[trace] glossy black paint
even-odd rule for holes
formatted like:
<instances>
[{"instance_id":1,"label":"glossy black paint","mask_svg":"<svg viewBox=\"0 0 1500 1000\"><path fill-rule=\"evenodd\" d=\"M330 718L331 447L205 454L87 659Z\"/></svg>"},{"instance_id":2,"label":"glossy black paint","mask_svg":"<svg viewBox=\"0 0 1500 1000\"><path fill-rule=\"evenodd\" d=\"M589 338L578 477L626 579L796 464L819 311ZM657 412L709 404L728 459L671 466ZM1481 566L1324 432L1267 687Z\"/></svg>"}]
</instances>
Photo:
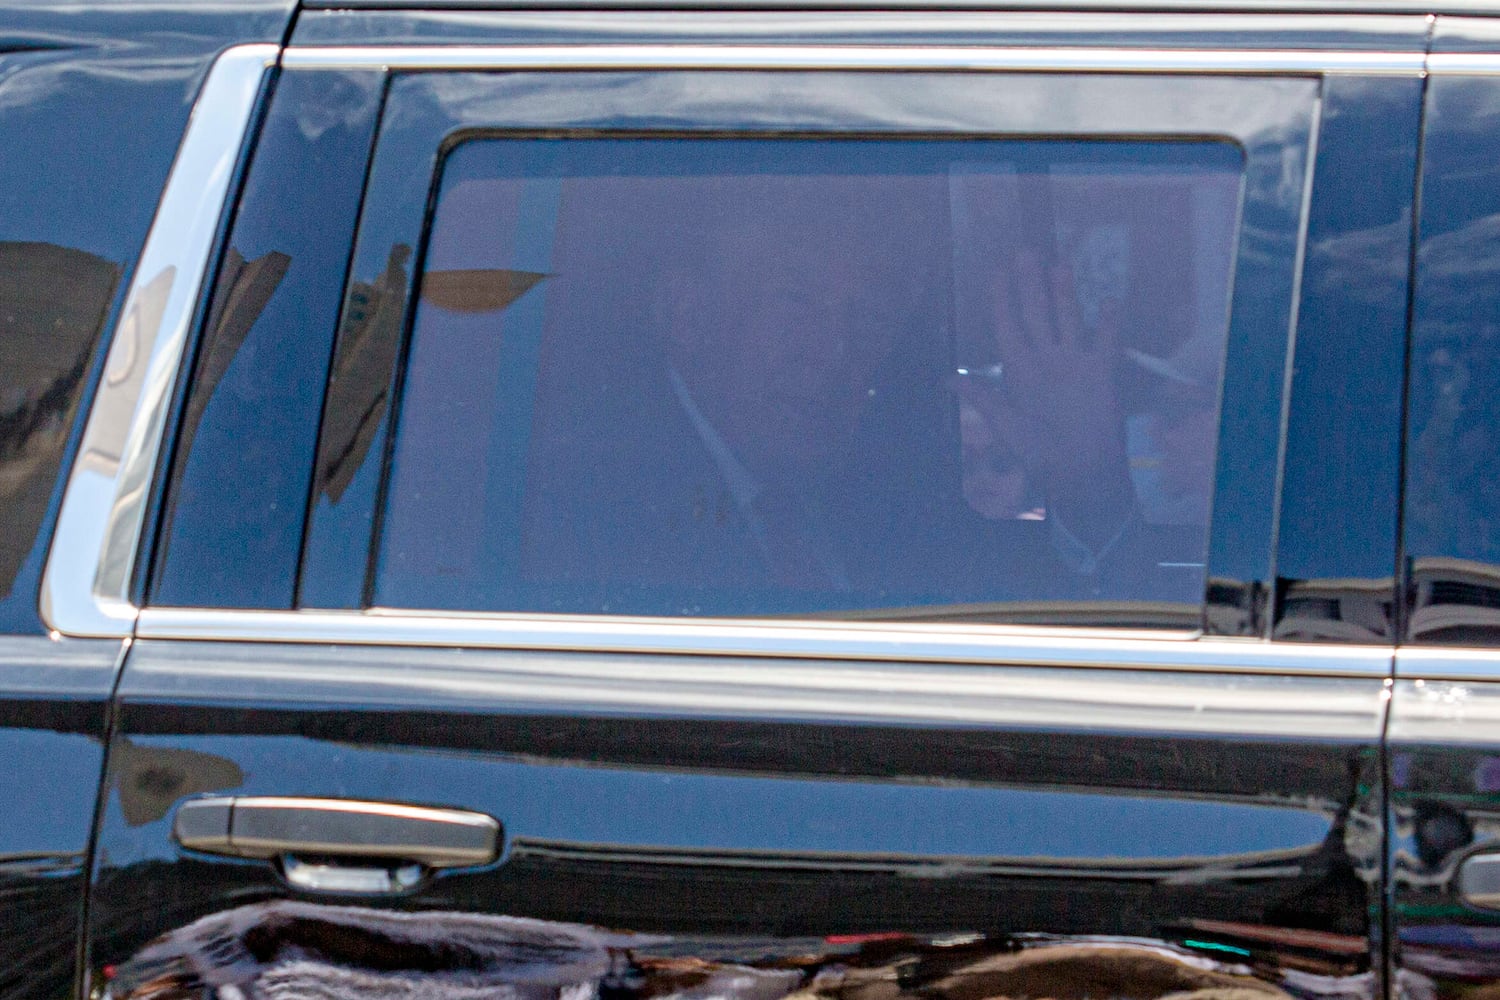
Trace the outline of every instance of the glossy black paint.
<instances>
[{"instance_id":1,"label":"glossy black paint","mask_svg":"<svg viewBox=\"0 0 1500 1000\"><path fill-rule=\"evenodd\" d=\"M117 310L203 75L217 51L236 42L279 41L290 21L291 0L248 0L224 5L142 2L111 3L91 8L21 2L0 4L0 89L0 269L0 297L8 306L0 323L0 478L0 595L0 633L40 633L36 595L71 442L77 439L79 406L99 368L101 335Z\"/></svg>"},{"instance_id":2,"label":"glossy black paint","mask_svg":"<svg viewBox=\"0 0 1500 1000\"><path fill-rule=\"evenodd\" d=\"M1434 53L1494 53L1500 45L1500 27L1492 18L1450 15L1437 18L1429 49Z\"/></svg>"},{"instance_id":3,"label":"glossy black paint","mask_svg":"<svg viewBox=\"0 0 1500 1000\"><path fill-rule=\"evenodd\" d=\"M1319 641L1388 642L1394 639L1402 402L1414 192L1422 81L1333 77L1326 81L1299 305L1278 538L1275 638Z\"/></svg>"},{"instance_id":4,"label":"glossy black paint","mask_svg":"<svg viewBox=\"0 0 1500 1000\"><path fill-rule=\"evenodd\" d=\"M81 428L82 403L99 371L104 337L119 307L199 86L217 52L236 42L280 41L294 6L285 0L255 0L219 5L127 1L95 5L0 2L0 763L0 797L7 805L0 827L0 995L18 1000L73 996L85 897L87 858L102 767L107 708L121 652L121 643L47 639L36 607L39 583L69 457Z\"/></svg>"},{"instance_id":5,"label":"glossy black paint","mask_svg":"<svg viewBox=\"0 0 1500 1000\"><path fill-rule=\"evenodd\" d=\"M669 959L706 976L736 965L798 974L772 983L741 972L769 992L721 983L719 995L780 997L798 987L845 996L865 975L886 983L880 995L994 996L996 983L1037 996L1082 997L1113 981L1112 995L1147 998L1182 989L1235 986L1304 998L1371 989L1371 923L1379 920L1379 763L1373 740L1380 681L1310 681L1285 690L1292 700L1363 690L1370 737L1257 738L1247 716L1217 734L1143 731L1101 696L1071 724L1006 721L961 726L780 716L753 708L710 717L694 710L630 710L603 693L592 711L556 697L562 688L500 683L507 669L541 678L579 663L580 655L464 651L338 650L140 642L131 655L95 872L92 971L113 970L124 994L205 955L200 943L243 934L252 955L231 970L248 987L296 943L316 961L371 975L403 975L436 991L458 969L511 986L548 981L504 963L463 956L512 939L514 917L588 926L542 928L551 944L603 927L667 938L619 943L632 959L601 987L616 997L672 995L659 979ZM377 901L301 895L303 902L360 909L249 905L294 897L271 862L241 862L182 851L170 842L171 808L194 793L330 796L439 805L491 813L506 827L500 864L431 878L411 895ZM439 916L421 943L395 914L416 911L465 914L486 930L460 933ZM366 658L403 678L369 709L366 678L337 668ZM177 788L162 796L129 777L143 768L173 774ZM1030 966L1043 939L1071 949L1068 962ZM277 708L254 695L270 684L299 703ZM206 918L211 921L145 952L149 939ZM705 678L748 665L703 659ZM1106 689L1116 678L1098 672L1085 678ZM194 985L174 977L162 997ZM1041 674L1077 683L1076 670Z\"/></svg>"},{"instance_id":6,"label":"glossy black paint","mask_svg":"<svg viewBox=\"0 0 1500 1000\"><path fill-rule=\"evenodd\" d=\"M357 208L384 81L380 73L319 74L281 73L245 186L215 290L182 421L154 580L153 603L168 605L264 608L292 608L317 429Z\"/></svg>"},{"instance_id":7,"label":"glossy black paint","mask_svg":"<svg viewBox=\"0 0 1500 1000\"><path fill-rule=\"evenodd\" d=\"M596 977L599 996L700 996L736 976L781 996L790 983L847 997L1082 996L1106 977L1120 997L1246 985L1265 997L1379 996L1379 772L1374 738L1255 736L1252 726L1217 737L1096 724L941 726L782 716L731 719L492 699L453 705L440 684L420 684L433 651L384 651L415 675L414 694L383 696L360 671L362 653L249 647L237 654L269 669L257 685L235 685L223 646L174 651L145 642L137 662L157 666L152 684L126 684L122 731L113 742L93 914L92 986L196 995L204 983L153 980L165 949L143 958L146 939L203 917L242 921L253 974L300 957L384 975L466 961L498 986L515 986L514 967L428 937L383 914L436 909L554 921L527 929L555 948L578 939L611 961ZM155 3L151 30L119 29L128 7L101 16L96 62L70 64L77 31L45 7L0 8L0 48L29 47L24 58L0 54L0 141L20 134L4 104L16 65L53 67L69 100L30 96L33 123L63 121L80 164L103 142L134 169L58 187L89 192L88 223L111 232L70 242L60 201L15 244L58 243L92 258L82 270L126 279L171 154L191 90L213 45L275 37L286 18L283 4L196 12ZM495 810L513 833L503 865L434 879L409 898L355 909L246 908L291 895L272 864L212 860L178 851L167 837L171 808L188 796L229 790L445 802ZM69 986L80 874L116 644L97 644L77 693L53 674L0 700L0 759L28 762L0 778L0 795L22 807L0 831L37 833L0 865L1 993L61 997ZM1295 619L1291 603L1354 571L1379 595L1386 507L1340 550L1301 546L1310 510L1285 511L1279 551L1269 552L1270 487L1262 479L1278 435L1257 426L1219 489L1246 506L1220 515L1249 548L1216 554L1212 629L1257 634L1271 568L1280 567L1283 623ZM1336 497L1314 428L1336 420L1354 444L1389 419L1389 336L1380 338L1381 377L1364 386L1335 353L1360 324L1390 332L1393 283L1349 314L1305 284L1303 328L1321 307L1342 336L1299 351L1286 474ZM262 233L231 244L246 263L289 253L288 272L266 304L232 256L199 369L293 346L321 365L334 327L326 287L307 283L308 327L272 326L306 263L349 236L335 224L297 253ZM428 40L701 39L685 18L483 13L462 18L391 13L309 15L302 40L386 40L407 29ZM264 524L257 574L237 581L200 549L191 570L166 570L159 598L286 607L302 512L294 503ZM1365 214L1312 211L1329 244L1309 248L1309 271L1332 281L1350 254L1374 272L1395 259L1405 136L1398 128ZM1428 745L1425 783L1397 759L1398 804L1412 818L1482 815L1486 761ZM1357 137L1410 118L1412 83L1337 81L1325 88L1325 116L1369 85L1386 119L1325 118L1329 171L1355 176ZM104 317L69 317L72 354L10 426L72 427ZM1420 18L1267 29L1248 45L1418 49ZM413 262L392 238L351 281L361 281L378 330L399 335ZM35 632L34 597L56 468L31 481L51 490L15 549L26 554L0 626ZM1446 975L1447 943L1431 934L1421 885L1401 920L1403 970ZM1230 363L1247 373L1237 392L1276 413L1284 357L1261 342ZM706 32L724 40L813 31L809 17L727 16ZM889 20L833 37L909 41L976 37L947 25ZM1283 205L1254 222L1269 234L1255 250L1286 261L1297 212ZM274 396L304 434L316 418L318 378ZM1066 26L1031 32L997 21L986 41L1067 42ZM189 54L148 74L105 71L180 44ZM0 151L0 180L34 171L55 180L61 153L19 165ZM364 520L330 556L363 565L372 526ZM363 600L363 576L304 601L352 606ZM1389 448L1359 478L1384 505ZM1181 30L1151 26L1176 44L1227 39L1221 29ZM1296 130L1264 137L1296 177ZM557 925L564 921L670 935L664 943ZM1352 412L1323 413L1300 395L1343 391ZM524 939L522 928L503 921L481 925L489 946ZM291 681L314 666L338 674L315 697ZM1140 41L1147 14L1090 37ZM1158 942L1153 966L1142 943L1079 941L1083 934L1134 935ZM43 644L28 652L0 645L5 684ZM1071 963L1028 967L1045 942L1070 950ZM550 999L570 982L552 970L525 981ZM56 920L61 948L33 946L39 920ZM67 117L102 92L113 117ZM483 670L504 654L436 653ZM295 458L290 479L270 482L281 503L300 490ZM1412 854L1439 859L1442 846L1414 834ZM1278 297L1250 294L1255 309L1282 316ZM213 36L202 19L211 21L261 27ZM1465 973L1438 979L1453 994L1476 982ZM275 375L257 369L254 392L279 390ZM373 360L394 370L399 341ZM254 538L227 533L241 555ZM338 476L326 463L319 492Z\"/></svg>"},{"instance_id":8,"label":"glossy black paint","mask_svg":"<svg viewBox=\"0 0 1500 1000\"><path fill-rule=\"evenodd\" d=\"M1457 877L1460 864L1473 853L1500 849L1500 740L1496 736L1494 706L1500 690L1497 684L1405 681L1396 685L1390 722L1391 858L1393 941L1393 996L1406 1000L1490 995L1500 987L1500 912L1476 908L1462 900Z\"/></svg>"},{"instance_id":9,"label":"glossy black paint","mask_svg":"<svg viewBox=\"0 0 1500 1000\"><path fill-rule=\"evenodd\" d=\"M111 641L55 640L29 636L0 638L0 800L6 803L5 819L0 825L0 996L17 1000L60 1000L72 994L79 952L89 847L99 780L103 770L105 714L121 652L121 643Z\"/></svg>"},{"instance_id":10,"label":"glossy black paint","mask_svg":"<svg viewBox=\"0 0 1500 1000\"><path fill-rule=\"evenodd\" d=\"M1483 77L1436 76L1428 84L1417 281L1412 332L1404 545L1408 566L1408 641L1492 646L1500 633L1495 607L1500 601L1500 504L1494 494L1496 441L1500 428L1500 371L1496 348L1500 330L1500 238L1492 231L1500 205L1500 117L1495 108L1500 81Z\"/></svg>"},{"instance_id":11,"label":"glossy black paint","mask_svg":"<svg viewBox=\"0 0 1500 1000\"><path fill-rule=\"evenodd\" d=\"M480 130L573 129L672 133L791 131L853 134L950 133L1228 135L1246 147L1246 195L1232 311L1210 541L1207 631L1219 634L1256 634L1264 628L1260 597L1272 576L1272 529L1293 276L1305 192L1280 180L1306 176L1314 93L1309 82L1294 80L1198 80L1195 88L1223 88L1225 100L1239 100L1245 117L1190 112L1176 103L1185 82L1173 78L1021 75L994 76L714 73L693 75L581 74L407 74L394 78L372 164L325 415L302 571L300 602L304 607L355 608L370 602L370 550L377 530L389 428L389 399L398 393L411 281L441 149L455 136ZM1252 117L1249 97L1265 89ZM1077 108L1072 117L1058 118L1058 107Z\"/></svg>"}]
</instances>

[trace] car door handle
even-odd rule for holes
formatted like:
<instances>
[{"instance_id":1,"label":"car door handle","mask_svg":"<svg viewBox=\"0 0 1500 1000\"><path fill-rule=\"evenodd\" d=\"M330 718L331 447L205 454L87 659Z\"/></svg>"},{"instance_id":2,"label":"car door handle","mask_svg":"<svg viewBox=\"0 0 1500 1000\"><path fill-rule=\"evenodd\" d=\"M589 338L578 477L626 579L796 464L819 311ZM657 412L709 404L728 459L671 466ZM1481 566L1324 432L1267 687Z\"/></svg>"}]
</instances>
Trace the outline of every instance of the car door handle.
<instances>
[{"instance_id":1,"label":"car door handle","mask_svg":"<svg viewBox=\"0 0 1500 1000\"><path fill-rule=\"evenodd\" d=\"M1492 910L1500 909L1500 850L1473 854L1460 865L1458 876L1459 893L1463 902L1477 908Z\"/></svg>"},{"instance_id":2,"label":"car door handle","mask_svg":"<svg viewBox=\"0 0 1500 1000\"><path fill-rule=\"evenodd\" d=\"M178 808L174 823L174 837L181 846L194 850L247 858L314 857L335 859L377 859L418 864L433 869L489 864L499 856L501 828L496 819L480 813L379 802L336 799L284 797L215 797L188 801Z\"/></svg>"}]
</instances>

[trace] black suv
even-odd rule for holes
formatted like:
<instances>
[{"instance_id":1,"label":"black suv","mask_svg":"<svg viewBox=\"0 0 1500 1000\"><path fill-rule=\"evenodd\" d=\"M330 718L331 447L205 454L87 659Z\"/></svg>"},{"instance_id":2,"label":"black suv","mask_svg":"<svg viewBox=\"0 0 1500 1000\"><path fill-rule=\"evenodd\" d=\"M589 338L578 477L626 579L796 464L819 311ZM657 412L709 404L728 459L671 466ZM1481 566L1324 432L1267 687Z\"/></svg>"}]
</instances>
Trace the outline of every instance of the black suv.
<instances>
[{"instance_id":1,"label":"black suv","mask_svg":"<svg viewBox=\"0 0 1500 1000\"><path fill-rule=\"evenodd\" d=\"M1500 990L1500 3L1385 0L730 2L150 0L0 1L0 843L0 998L602 1000L1496 1000Z\"/></svg>"}]
</instances>

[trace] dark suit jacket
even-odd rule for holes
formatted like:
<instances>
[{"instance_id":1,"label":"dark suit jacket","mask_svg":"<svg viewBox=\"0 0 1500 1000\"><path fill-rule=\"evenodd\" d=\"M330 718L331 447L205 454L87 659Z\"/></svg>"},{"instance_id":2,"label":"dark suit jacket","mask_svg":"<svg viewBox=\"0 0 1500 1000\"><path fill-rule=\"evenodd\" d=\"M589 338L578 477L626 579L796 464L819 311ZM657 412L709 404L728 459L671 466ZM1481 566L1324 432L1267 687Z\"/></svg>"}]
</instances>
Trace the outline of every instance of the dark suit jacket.
<instances>
[{"instance_id":1,"label":"dark suit jacket","mask_svg":"<svg viewBox=\"0 0 1500 1000\"><path fill-rule=\"evenodd\" d=\"M962 501L956 425L941 390L898 371L890 381L908 386L907 395L881 392L856 438L816 481L797 483L810 526L802 544L818 547L817 558L846 568L847 590L817 577L792 585L778 573L656 359L646 364L564 368L567 384L539 385L521 516L520 577L525 585L561 589L569 611L656 614L754 615L956 604L984 605L975 617L1005 621L1005 603L1201 602L1202 574L1190 567L1161 565L1201 559L1201 534L1132 524L1094 574L1080 574L1060 557L1045 522L986 522ZM951 437L952 448L933 447Z\"/></svg>"},{"instance_id":2,"label":"dark suit jacket","mask_svg":"<svg viewBox=\"0 0 1500 1000\"><path fill-rule=\"evenodd\" d=\"M727 593L735 590L761 592L787 586L768 563L765 545L662 371L634 380L615 380L578 405L557 408L534 428L522 529L522 574L529 579L596 586L602 596L656 587L688 599L695 591L718 606L701 608L702 613L755 613ZM822 546L819 558L843 564L848 540L837 511L825 507L848 502L830 476L829 483L797 483L809 520L818 524L804 535L805 544ZM831 589L809 579L805 589Z\"/></svg>"}]
</instances>

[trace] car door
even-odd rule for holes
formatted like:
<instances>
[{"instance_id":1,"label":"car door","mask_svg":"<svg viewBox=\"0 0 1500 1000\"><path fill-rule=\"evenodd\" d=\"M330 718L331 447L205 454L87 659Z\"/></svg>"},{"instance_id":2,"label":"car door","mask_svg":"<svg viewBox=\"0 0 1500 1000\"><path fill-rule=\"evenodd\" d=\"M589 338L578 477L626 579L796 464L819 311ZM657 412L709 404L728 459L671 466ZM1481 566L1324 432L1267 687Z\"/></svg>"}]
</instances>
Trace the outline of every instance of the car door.
<instances>
[{"instance_id":1,"label":"car door","mask_svg":"<svg viewBox=\"0 0 1500 1000\"><path fill-rule=\"evenodd\" d=\"M1396 987L1407 997L1492 989L1500 980L1500 914L1493 888L1497 845L1496 720L1495 541L1489 526L1495 372L1490 339L1496 311L1490 275L1497 247L1489 232L1497 205L1483 179L1493 170L1494 117L1488 106L1495 92L1496 32L1487 21L1445 17L1435 33L1425 122L1421 231L1413 327L1405 534L1408 611L1389 724Z\"/></svg>"},{"instance_id":2,"label":"car door","mask_svg":"<svg viewBox=\"0 0 1500 1000\"><path fill-rule=\"evenodd\" d=\"M1423 25L1410 19L1206 22L1191 18L814 16L330 13L304 15L280 65L195 352L171 344L150 387L99 562L48 566L57 629L134 637L117 700L110 775L148 759L178 779L148 806L111 790L101 818L90 907L89 983L108 995L952 996L1376 995L1382 963L1382 724L1392 647L1380 621L1341 631L1287 596L1382 569L1331 553L1294 588L1277 581L1279 493L1294 449L1287 389L1349 376L1335 365L1290 378L1299 302L1330 312L1374 263L1399 259L1407 240ZM1364 335L1399 358L1405 290L1371 278ZM1325 419L1343 429L1400 415L1356 402ZM1371 517L1393 532L1395 484L1383 483ZM1367 213L1340 212L1361 169ZM145 488L166 439L177 441L169 470ZM177 409L165 393L177 370L193 373ZM1387 157L1362 153L1379 131L1397 137ZM75 485L64 517L96 499Z\"/></svg>"},{"instance_id":3,"label":"car door","mask_svg":"<svg viewBox=\"0 0 1500 1000\"><path fill-rule=\"evenodd\" d=\"M107 466L119 457L107 447L80 457L77 448L82 416L102 366L111 321L120 315L124 287L141 262L140 251L200 87L219 51L230 44L280 39L295 5L271 2L192 11L137 5L8 5L0 19L0 766L0 796L6 803L0 834L0 996L18 1000L71 997L77 991L92 836L108 736L109 706L125 648L121 638L72 638L50 630L38 610L39 585L66 472L73 465ZM238 149L216 150L232 166Z\"/></svg>"}]
</instances>

